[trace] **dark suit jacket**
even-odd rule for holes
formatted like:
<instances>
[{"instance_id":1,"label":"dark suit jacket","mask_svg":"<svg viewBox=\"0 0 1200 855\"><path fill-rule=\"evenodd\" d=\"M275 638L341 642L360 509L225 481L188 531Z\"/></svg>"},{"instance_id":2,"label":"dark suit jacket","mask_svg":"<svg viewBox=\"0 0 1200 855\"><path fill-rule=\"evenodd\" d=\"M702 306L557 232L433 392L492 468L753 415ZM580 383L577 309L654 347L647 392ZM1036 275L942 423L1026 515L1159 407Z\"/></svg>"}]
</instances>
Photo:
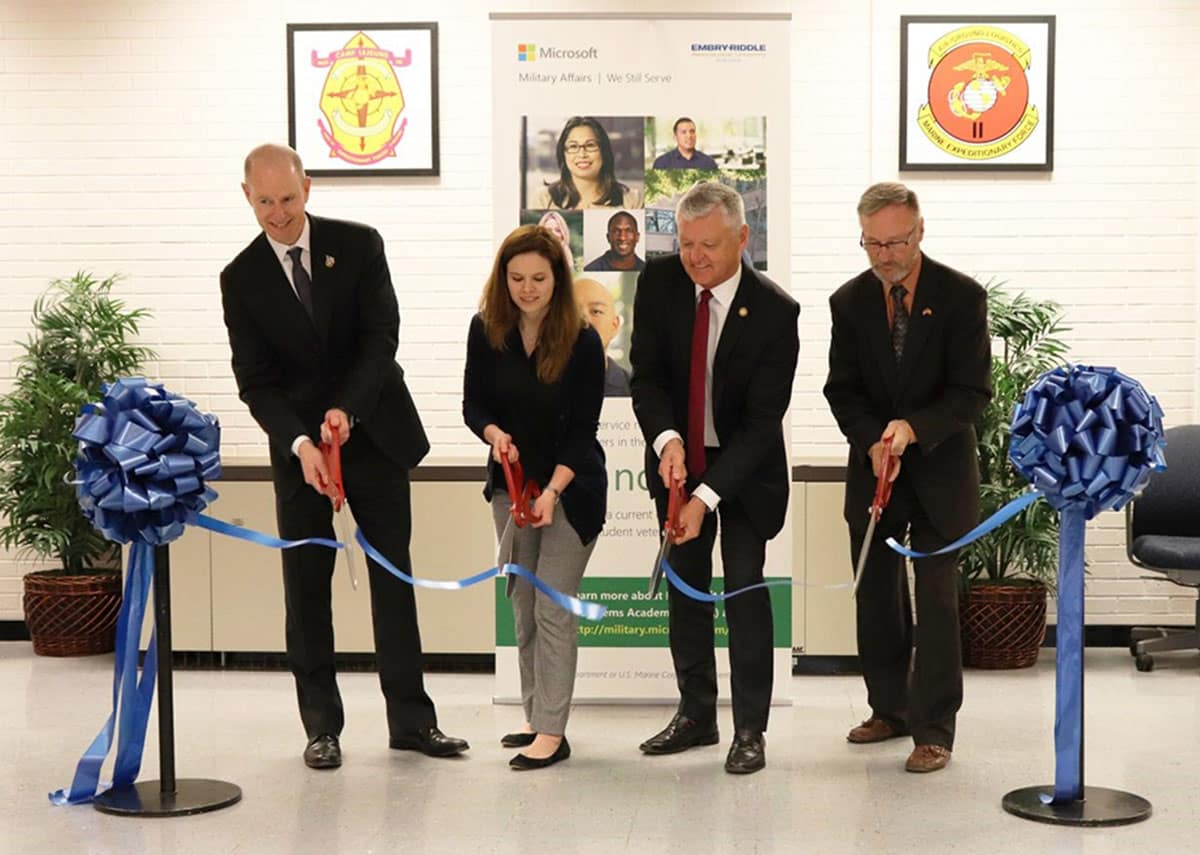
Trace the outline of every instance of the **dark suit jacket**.
<instances>
[{"instance_id":1,"label":"dark suit jacket","mask_svg":"<svg viewBox=\"0 0 1200 855\"><path fill-rule=\"evenodd\" d=\"M864 527L875 486L868 451L891 419L906 419L914 429L918 443L904 452L900 477L909 481L932 524L947 540L956 538L979 522L979 476L974 425L991 396L990 359L986 291L972 279L923 255L901 363L897 366L892 350L883 285L870 269L841 286L830 298L832 325L828 378L823 390L839 426L850 442L845 510L847 522Z\"/></svg>"},{"instance_id":2,"label":"dark suit jacket","mask_svg":"<svg viewBox=\"0 0 1200 855\"><path fill-rule=\"evenodd\" d=\"M799 346L797 327L799 304L774 283L744 264L739 286L723 326L713 364L713 417L722 452L701 479L725 501L742 502L762 539L772 538L781 529L787 508L790 474L782 422L789 408ZM639 278L636 293L631 347L633 407L646 441L646 479L652 495L659 503L666 497L652 443L664 430L674 429L686 440L691 339L695 313L695 288L677 255L649 261Z\"/></svg>"},{"instance_id":3,"label":"dark suit jacket","mask_svg":"<svg viewBox=\"0 0 1200 855\"><path fill-rule=\"evenodd\" d=\"M299 302L274 251L262 232L223 270L220 278L224 315L232 352L232 366L242 400L269 438L271 460L277 486L284 496L304 483L299 461L291 455L291 443L303 433L317 440L326 409L339 406L356 419L355 430L363 430L384 454L406 469L414 468L429 450L429 443L395 357L400 319L380 234L366 225L310 216L314 316L311 320Z\"/></svg>"}]
</instances>

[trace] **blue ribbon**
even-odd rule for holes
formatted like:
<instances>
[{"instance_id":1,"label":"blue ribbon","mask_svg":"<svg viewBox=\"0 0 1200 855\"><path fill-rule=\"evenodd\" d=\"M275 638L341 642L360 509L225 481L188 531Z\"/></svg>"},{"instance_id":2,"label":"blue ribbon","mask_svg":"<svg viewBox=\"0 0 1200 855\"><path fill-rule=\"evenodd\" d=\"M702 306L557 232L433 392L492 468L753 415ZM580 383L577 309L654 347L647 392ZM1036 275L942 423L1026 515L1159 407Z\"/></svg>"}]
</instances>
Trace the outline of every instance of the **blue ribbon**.
<instances>
[{"instance_id":1,"label":"blue ribbon","mask_svg":"<svg viewBox=\"0 0 1200 855\"><path fill-rule=\"evenodd\" d=\"M1081 800L1083 796L1083 771L1082 746L1084 594L1083 571L1086 516L1078 508L1067 508L1060 513L1059 583L1057 597L1056 650L1056 713L1054 733L1056 763L1053 796L1042 793L1041 798L1044 803L1061 803Z\"/></svg>"},{"instance_id":2,"label":"blue ribbon","mask_svg":"<svg viewBox=\"0 0 1200 855\"><path fill-rule=\"evenodd\" d=\"M775 586L800 587L807 587L805 583L789 579L777 579L767 580L730 591L715 593L700 590L691 585L678 574L664 557L661 563L664 574L672 585L684 595L691 599L701 602L710 603L722 602L731 598L754 590L767 588ZM835 585L822 585L817 587L826 588L847 588L852 587L851 583Z\"/></svg>"},{"instance_id":3,"label":"blue ribbon","mask_svg":"<svg viewBox=\"0 0 1200 855\"><path fill-rule=\"evenodd\" d=\"M188 522L207 530L267 547L278 549L288 549L306 545L318 545L337 550L346 548L340 541L321 538L308 538L297 540L286 540L225 522L203 514L193 514L188 517Z\"/></svg>"},{"instance_id":4,"label":"blue ribbon","mask_svg":"<svg viewBox=\"0 0 1200 855\"><path fill-rule=\"evenodd\" d=\"M1145 486L1153 472L1165 469L1162 412L1157 402L1138 382L1111 367L1070 366L1057 368L1040 376L1013 412L1009 457L1017 469L1060 512L1069 506L1081 509L1087 521L1103 510L1119 510Z\"/></svg>"},{"instance_id":5,"label":"blue ribbon","mask_svg":"<svg viewBox=\"0 0 1200 855\"><path fill-rule=\"evenodd\" d=\"M887 538L886 543L894 551L909 558L918 559L950 553L979 539L1000 527L1043 496L1040 491L1030 491L1012 500L987 519L958 539L940 549L927 553L914 551L902 545L893 537Z\"/></svg>"},{"instance_id":6,"label":"blue ribbon","mask_svg":"<svg viewBox=\"0 0 1200 855\"><path fill-rule=\"evenodd\" d=\"M514 575L525 579L558 606L582 618L593 621L600 621L607 613L607 607L601 604L583 600L558 591L521 565L510 563L494 567L463 579L450 581L425 579L413 576L400 570L368 542L360 529L356 529L355 537L366 555L394 576L413 586L444 590L457 590L469 587L499 576Z\"/></svg>"},{"instance_id":7,"label":"blue ribbon","mask_svg":"<svg viewBox=\"0 0 1200 855\"><path fill-rule=\"evenodd\" d=\"M154 570L153 548L143 543L135 543L132 548L115 640L115 663L112 693L112 710L107 720L79 761L69 791L58 790L48 796L53 804L60 805L87 803L110 786L128 786L135 781L139 771L156 676L156 645L152 637L140 681L137 666L140 637L148 594ZM100 784L101 768L110 750L119 718L119 741L112 784Z\"/></svg>"},{"instance_id":8,"label":"blue ribbon","mask_svg":"<svg viewBox=\"0 0 1200 855\"><path fill-rule=\"evenodd\" d=\"M162 385L150 385L145 378L123 378L102 387L102 402L84 405L72 435L81 443L75 460L77 495L82 512L108 540L122 544L139 541L158 546L181 537L190 515L199 513L217 496L204 482L221 476L219 449L220 429L215 415L198 413L193 402L166 391Z\"/></svg>"}]
</instances>

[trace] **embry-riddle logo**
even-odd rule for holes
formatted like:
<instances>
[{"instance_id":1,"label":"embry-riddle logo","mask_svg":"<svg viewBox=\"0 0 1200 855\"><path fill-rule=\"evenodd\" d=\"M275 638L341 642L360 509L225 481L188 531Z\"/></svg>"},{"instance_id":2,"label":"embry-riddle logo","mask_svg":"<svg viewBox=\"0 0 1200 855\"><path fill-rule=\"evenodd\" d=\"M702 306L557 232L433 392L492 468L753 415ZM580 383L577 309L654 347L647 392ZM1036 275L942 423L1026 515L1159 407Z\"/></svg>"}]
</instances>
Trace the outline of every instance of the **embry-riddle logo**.
<instances>
[{"instance_id":1,"label":"embry-riddle logo","mask_svg":"<svg viewBox=\"0 0 1200 855\"><path fill-rule=\"evenodd\" d=\"M1013 151L1028 139L1039 123L1038 107L1029 103L1029 84L1025 73L1031 63L1029 47L1010 32L991 25L972 25L952 31L936 41L930 48L928 61L931 72L928 88L928 102L918 110L917 123L926 136L941 150L967 160L990 160Z\"/></svg>"},{"instance_id":2,"label":"embry-riddle logo","mask_svg":"<svg viewBox=\"0 0 1200 855\"><path fill-rule=\"evenodd\" d=\"M318 120L321 136L330 149L330 156L358 165L368 165L396 156L395 148L404 135L407 120L400 117L406 103L394 69L410 66L412 59L411 50L406 50L401 58L382 48L360 31L341 49L322 57L314 50L311 57L312 67L329 69L320 97L320 108L325 120Z\"/></svg>"},{"instance_id":3,"label":"embry-riddle logo","mask_svg":"<svg viewBox=\"0 0 1200 855\"><path fill-rule=\"evenodd\" d=\"M536 61L536 45L532 43L523 43L518 45L518 61L523 62L531 62Z\"/></svg>"}]
</instances>

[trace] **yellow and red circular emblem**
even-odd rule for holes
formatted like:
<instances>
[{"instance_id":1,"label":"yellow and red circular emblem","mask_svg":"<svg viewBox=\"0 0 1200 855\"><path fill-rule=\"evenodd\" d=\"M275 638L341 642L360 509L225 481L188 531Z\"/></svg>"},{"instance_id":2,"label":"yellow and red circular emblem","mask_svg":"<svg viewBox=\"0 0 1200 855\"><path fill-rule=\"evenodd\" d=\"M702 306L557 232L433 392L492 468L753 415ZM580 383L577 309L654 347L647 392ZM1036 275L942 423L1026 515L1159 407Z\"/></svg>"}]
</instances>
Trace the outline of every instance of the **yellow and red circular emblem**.
<instances>
[{"instance_id":1,"label":"yellow and red circular emblem","mask_svg":"<svg viewBox=\"0 0 1200 855\"><path fill-rule=\"evenodd\" d=\"M1030 63L1030 51L1027 45L1012 33L992 25L970 25L946 34L934 42L929 51L928 63L931 70L927 92L928 101L918 110L917 124L929 139L943 151L963 159L986 160L1010 153L1028 139L1039 123L1038 107L1030 103L1030 86L1026 71Z\"/></svg>"}]
</instances>

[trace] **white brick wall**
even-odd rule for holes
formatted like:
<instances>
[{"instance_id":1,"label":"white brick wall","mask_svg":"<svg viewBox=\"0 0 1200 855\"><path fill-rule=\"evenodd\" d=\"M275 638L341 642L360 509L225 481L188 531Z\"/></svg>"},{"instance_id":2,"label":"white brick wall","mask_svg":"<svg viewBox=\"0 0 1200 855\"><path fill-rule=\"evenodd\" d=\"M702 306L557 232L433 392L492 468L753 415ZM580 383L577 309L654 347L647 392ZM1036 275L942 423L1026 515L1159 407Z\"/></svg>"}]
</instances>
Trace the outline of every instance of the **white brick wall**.
<instances>
[{"instance_id":1,"label":"white brick wall","mask_svg":"<svg viewBox=\"0 0 1200 855\"><path fill-rule=\"evenodd\" d=\"M361 0L337 4L274 0L0 0L0 175L0 257L5 258L4 299L0 310L0 389L8 388L15 339L24 337L31 302L49 279L82 269L127 275L121 295L155 311L143 337L161 353L151 373L223 419L225 459L265 454L261 435L235 396L217 295L217 272L256 232L238 186L241 157L258 141L286 139L286 22L424 20L434 14L422 6ZM1180 0L1041 0L1003 4L1005 13L1057 14L1055 169L1051 175L905 175L923 197L928 253L984 280L994 277L1067 306L1073 355L1079 361L1118 364L1157 394L1172 424L1197 416L1200 169L1200 94L1192 84L1200 70L1200 2ZM792 11L792 291L803 304L801 353L792 418L795 457L842 457L844 446L820 395L828 340L827 295L863 266L852 207L863 186L896 176L899 16L947 11L947 3L916 0L803 0L791 3L742 1L738 11ZM312 211L371 222L385 236L402 309L401 356L440 462L477 462L479 448L459 423L459 375L464 333L491 256L490 32L484 0L445 0L434 7L439 21L442 177L435 179L314 179ZM1121 520L1109 514L1089 531L1089 613L1095 623L1190 617L1191 593L1140 582L1123 557ZM20 617L19 576L28 566L0 556L0 620ZM504 3L505 10L646 10L645 2L543 2ZM657 0L658 11L697 12L731 7L730 3Z\"/></svg>"}]
</instances>

